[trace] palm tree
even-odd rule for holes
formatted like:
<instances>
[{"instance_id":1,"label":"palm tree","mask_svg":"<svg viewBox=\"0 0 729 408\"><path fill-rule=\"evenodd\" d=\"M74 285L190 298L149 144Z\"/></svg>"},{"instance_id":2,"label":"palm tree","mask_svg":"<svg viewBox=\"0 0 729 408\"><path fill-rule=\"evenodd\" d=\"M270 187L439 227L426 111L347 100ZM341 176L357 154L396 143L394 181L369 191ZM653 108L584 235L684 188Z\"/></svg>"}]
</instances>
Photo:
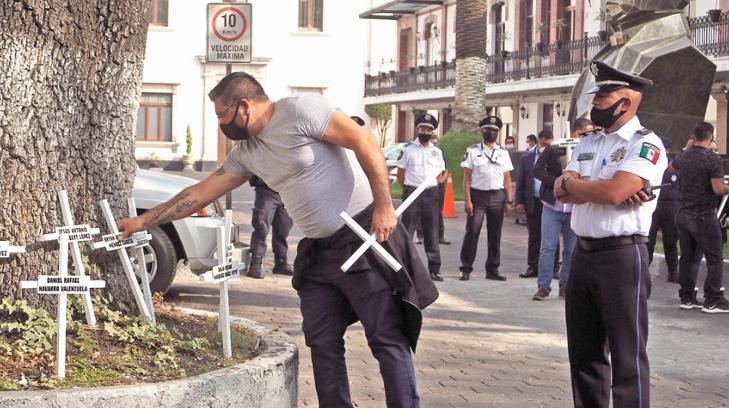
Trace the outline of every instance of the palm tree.
<instances>
[{"instance_id":1,"label":"palm tree","mask_svg":"<svg viewBox=\"0 0 729 408\"><path fill-rule=\"evenodd\" d=\"M484 116L486 101L485 91L486 77L486 40L487 18L487 0L458 0L456 11L456 75L454 121L455 130L472 130L476 128L479 121Z\"/></svg>"}]
</instances>

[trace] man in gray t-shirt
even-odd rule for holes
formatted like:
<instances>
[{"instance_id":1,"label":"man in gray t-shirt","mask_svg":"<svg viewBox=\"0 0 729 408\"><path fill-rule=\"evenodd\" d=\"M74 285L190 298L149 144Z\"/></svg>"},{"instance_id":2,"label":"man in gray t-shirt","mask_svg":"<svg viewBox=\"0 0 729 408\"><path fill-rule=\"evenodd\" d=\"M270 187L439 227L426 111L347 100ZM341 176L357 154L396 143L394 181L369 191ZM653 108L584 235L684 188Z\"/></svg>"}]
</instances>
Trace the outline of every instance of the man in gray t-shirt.
<instances>
[{"instance_id":1,"label":"man in gray t-shirt","mask_svg":"<svg viewBox=\"0 0 729 408\"><path fill-rule=\"evenodd\" d=\"M352 407L345 361L343 335L347 327L357 320L361 320L370 347L379 364L385 388L388 406L417 407L419 403L411 351L415 349L422 319L421 309L434 302L438 294L404 227L398 223L391 199L384 158L375 139L368 132L317 95L292 96L274 102L269 100L260 84L250 75L240 72L227 75L209 94L214 103L221 131L230 139L241 141L229 155L221 168L204 180L184 190L169 201L137 217L119 221L119 228L123 237L140 230L187 216L256 175L280 195L295 224L305 236L298 245L292 284L299 294L306 344L310 347L317 392L321 406ZM338 215L344 210L373 233L404 267L395 273L369 250L345 275L339 267L363 243L343 222Z\"/></svg>"}]
</instances>

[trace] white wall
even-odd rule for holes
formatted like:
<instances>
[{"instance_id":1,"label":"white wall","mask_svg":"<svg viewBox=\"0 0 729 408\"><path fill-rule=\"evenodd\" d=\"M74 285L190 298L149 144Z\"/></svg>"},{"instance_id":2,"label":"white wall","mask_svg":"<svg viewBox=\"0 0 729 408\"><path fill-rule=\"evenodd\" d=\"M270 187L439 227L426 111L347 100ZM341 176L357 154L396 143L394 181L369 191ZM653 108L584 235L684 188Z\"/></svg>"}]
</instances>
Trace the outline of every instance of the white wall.
<instances>
[{"instance_id":1,"label":"white wall","mask_svg":"<svg viewBox=\"0 0 729 408\"><path fill-rule=\"evenodd\" d=\"M275 100L291 94L291 87L322 88L324 96L333 104L348 114L365 117L362 101L367 49L367 23L357 15L369 7L370 0L324 2L323 32L298 32L298 0L251 0L253 16L252 20L252 50L253 64L234 65L234 70L249 70L262 84L270 98ZM225 75L225 64L204 64L206 25L206 2L195 0L169 0L169 28L151 28L148 37L143 80L143 89L162 86L173 90L173 144L138 143L137 159L145 159L149 151L157 151L163 160L179 159L184 151L186 126L190 123L193 136L193 154L199 160L217 160L217 122L206 93Z\"/></svg>"}]
</instances>

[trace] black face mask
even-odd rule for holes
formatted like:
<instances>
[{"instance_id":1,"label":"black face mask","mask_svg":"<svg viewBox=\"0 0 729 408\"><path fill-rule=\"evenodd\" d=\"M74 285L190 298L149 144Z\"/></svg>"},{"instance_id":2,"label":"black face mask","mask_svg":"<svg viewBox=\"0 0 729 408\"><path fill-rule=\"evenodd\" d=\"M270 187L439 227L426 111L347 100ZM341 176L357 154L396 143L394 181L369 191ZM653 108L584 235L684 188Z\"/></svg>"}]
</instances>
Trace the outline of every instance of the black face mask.
<instances>
[{"instance_id":1,"label":"black face mask","mask_svg":"<svg viewBox=\"0 0 729 408\"><path fill-rule=\"evenodd\" d=\"M592 121L595 125L603 128L607 130L612 127L615 123L625 112L625 110L616 116L614 116L614 113L617 109L618 105L627 98L621 98L609 107L604 109L600 109L594 106L591 110L590 116Z\"/></svg>"},{"instance_id":2,"label":"black face mask","mask_svg":"<svg viewBox=\"0 0 729 408\"><path fill-rule=\"evenodd\" d=\"M240 100L236 105L235 112L233 119L227 124L221 124L220 128L223 133L228 139L236 141L243 140L248 140L250 137L247 127L249 122L249 113L246 114L246 121L243 127L238 126L235 122L238 114L238 109L240 104Z\"/></svg>"},{"instance_id":3,"label":"black face mask","mask_svg":"<svg viewBox=\"0 0 729 408\"><path fill-rule=\"evenodd\" d=\"M484 142L489 143L494 143L496 140L498 136L498 132L485 131L487 132L482 133L482 135Z\"/></svg>"},{"instance_id":4,"label":"black face mask","mask_svg":"<svg viewBox=\"0 0 729 408\"><path fill-rule=\"evenodd\" d=\"M431 134L423 133L419 133L417 136L420 143L424 144L428 142L432 139L432 135Z\"/></svg>"}]
</instances>

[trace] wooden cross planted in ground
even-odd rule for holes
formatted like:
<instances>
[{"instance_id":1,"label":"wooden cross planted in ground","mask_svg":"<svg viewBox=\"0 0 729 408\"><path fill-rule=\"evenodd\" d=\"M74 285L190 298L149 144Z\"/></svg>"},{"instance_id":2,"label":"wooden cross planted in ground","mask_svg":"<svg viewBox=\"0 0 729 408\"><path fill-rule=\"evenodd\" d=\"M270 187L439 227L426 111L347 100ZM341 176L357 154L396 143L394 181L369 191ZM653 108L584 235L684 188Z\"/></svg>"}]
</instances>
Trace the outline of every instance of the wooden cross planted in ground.
<instances>
[{"instance_id":1,"label":"wooden cross planted in ground","mask_svg":"<svg viewBox=\"0 0 729 408\"><path fill-rule=\"evenodd\" d=\"M66 237L66 245L70 245L71 253L73 258L76 275L81 277L86 276L79 246L79 242L92 240L93 236L99 233L99 229L93 228L86 224L80 225L74 225L73 215L72 215L67 194L65 190L60 190L58 194L64 225L63 227L57 227L55 233L46 234L39 240L44 241L50 241L57 240L60 242L62 237ZM96 325L96 321L91 299L90 294L86 293L82 297L87 323L92 326Z\"/></svg>"},{"instance_id":2,"label":"wooden cross planted in ground","mask_svg":"<svg viewBox=\"0 0 729 408\"><path fill-rule=\"evenodd\" d=\"M25 253L25 246L11 246L9 241L0 241L0 258L9 258L11 254Z\"/></svg>"},{"instance_id":3,"label":"wooden cross planted in ground","mask_svg":"<svg viewBox=\"0 0 729 408\"><path fill-rule=\"evenodd\" d=\"M211 282L218 283L220 292L219 319L218 330L222 333L224 358L231 358L232 354L228 289L228 281L235 278L239 277L242 270L245 270L245 262L232 262L232 253L234 246L231 242L232 214L232 210L225 210L225 227L216 227L217 233L217 257L219 264L209 271L201 275L200 280Z\"/></svg>"},{"instance_id":4,"label":"wooden cross planted in ground","mask_svg":"<svg viewBox=\"0 0 729 408\"><path fill-rule=\"evenodd\" d=\"M129 256L124 248L134 246L138 246L140 241L148 240L146 232L132 236L119 242L117 238L120 234L107 200L104 199L99 202L109 230L111 234L103 236L103 241L99 243L93 244L95 248L105 247L109 251L117 251L140 313L149 321L154 324L155 320L152 310L148 305L137 282L135 275ZM149 282L145 272L142 278L143 285L146 281L146 287L145 291L149 294ZM151 293L148 297L150 306L151 306Z\"/></svg>"},{"instance_id":5,"label":"wooden cross planted in ground","mask_svg":"<svg viewBox=\"0 0 729 408\"><path fill-rule=\"evenodd\" d=\"M58 237L60 245L58 276L40 275L36 281L21 281L21 289L36 289L38 294L45 294L58 295L57 338L56 369L57 378L61 379L65 377L66 343L67 294L82 294L86 299L90 297L89 289L94 288L105 288L105 280L92 280L87 276L83 275L75 276L68 276L68 251L70 238L79 238L79 235L91 235L87 232L79 232L68 234L61 231ZM70 228L72 230L88 230L79 226Z\"/></svg>"},{"instance_id":6,"label":"wooden cross planted in ground","mask_svg":"<svg viewBox=\"0 0 729 408\"><path fill-rule=\"evenodd\" d=\"M345 222L359 237L365 241L350 257L341 267L342 271L345 272L371 247L375 250L375 253L379 255L396 272L403 268L377 241L374 234L368 235L367 231L365 230L350 216L346 212L342 211L340 216ZM430 176L425 178L424 180L413 192L396 210L397 217L400 217L404 212L417 198L427 187L426 182L438 176L443 170L439 171Z\"/></svg>"}]
</instances>

